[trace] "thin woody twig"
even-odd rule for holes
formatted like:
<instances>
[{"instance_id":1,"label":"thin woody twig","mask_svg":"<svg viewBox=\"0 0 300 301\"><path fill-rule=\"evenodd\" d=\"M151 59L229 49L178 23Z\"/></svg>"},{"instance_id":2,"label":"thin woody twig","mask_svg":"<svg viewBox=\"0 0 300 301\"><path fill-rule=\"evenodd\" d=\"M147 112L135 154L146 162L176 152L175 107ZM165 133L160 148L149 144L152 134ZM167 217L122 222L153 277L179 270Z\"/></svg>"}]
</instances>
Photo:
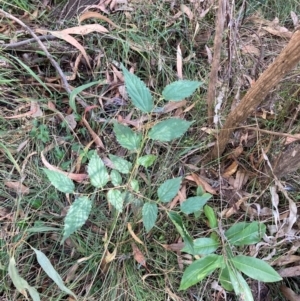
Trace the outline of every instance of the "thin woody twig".
<instances>
[{"instance_id":1,"label":"thin woody twig","mask_svg":"<svg viewBox=\"0 0 300 301\"><path fill-rule=\"evenodd\" d=\"M207 97L208 115L209 122L212 123L213 121L213 115L214 109L213 111L215 100L216 90L218 71L220 63L220 58L222 42L222 37L224 29L225 17L225 0L219 0L218 13L216 17L216 32L214 42L214 54L211 69L209 80L208 93Z\"/></svg>"},{"instance_id":2,"label":"thin woody twig","mask_svg":"<svg viewBox=\"0 0 300 301\"><path fill-rule=\"evenodd\" d=\"M45 53L47 58L48 58L52 65L56 70L61 78L63 85L65 89L68 94L71 94L71 90L67 81L66 77L58 64L53 58L51 54L50 54L45 46L41 41L37 35L24 23L20 20L9 13L5 12L4 10L0 9L0 14L1 14L10 19L16 22L29 32L30 34L36 41L40 47ZM87 108L87 104L82 100L78 98L75 99L85 108L86 106Z\"/></svg>"}]
</instances>

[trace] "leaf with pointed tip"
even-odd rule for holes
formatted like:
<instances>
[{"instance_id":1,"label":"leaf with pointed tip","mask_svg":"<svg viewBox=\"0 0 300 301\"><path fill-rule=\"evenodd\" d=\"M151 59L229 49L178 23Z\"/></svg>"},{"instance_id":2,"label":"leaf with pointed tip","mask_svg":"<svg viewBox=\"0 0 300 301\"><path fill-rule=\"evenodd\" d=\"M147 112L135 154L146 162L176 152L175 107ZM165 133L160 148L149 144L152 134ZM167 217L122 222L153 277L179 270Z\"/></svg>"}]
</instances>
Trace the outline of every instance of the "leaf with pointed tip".
<instances>
[{"instance_id":1,"label":"leaf with pointed tip","mask_svg":"<svg viewBox=\"0 0 300 301\"><path fill-rule=\"evenodd\" d=\"M165 87L162 93L163 98L167 100L178 101L180 101L187 97L191 96L200 85L202 85L202 82L197 81L183 80L173 82Z\"/></svg>"},{"instance_id":2,"label":"leaf with pointed tip","mask_svg":"<svg viewBox=\"0 0 300 301\"><path fill-rule=\"evenodd\" d=\"M109 203L115 207L115 208L118 212L122 212L123 208L124 199L121 192L119 190L115 189L110 189L107 195L107 196Z\"/></svg>"},{"instance_id":3,"label":"leaf with pointed tip","mask_svg":"<svg viewBox=\"0 0 300 301\"><path fill-rule=\"evenodd\" d=\"M114 122L114 132L116 136L117 141L119 142L121 146L129 150L133 150L135 151L139 149L140 148L142 135L139 133L134 132L132 129L117 122Z\"/></svg>"},{"instance_id":4,"label":"leaf with pointed tip","mask_svg":"<svg viewBox=\"0 0 300 301\"><path fill-rule=\"evenodd\" d=\"M181 183L182 179L181 177L176 177L178 178L175 178L167 180L162 184L160 186L158 189L157 193L160 200L161 201L165 203L171 201L177 194L180 188Z\"/></svg>"},{"instance_id":5,"label":"leaf with pointed tip","mask_svg":"<svg viewBox=\"0 0 300 301\"><path fill-rule=\"evenodd\" d=\"M143 223L147 233L153 228L157 219L158 213L158 209L157 204L153 203L145 203L143 206L142 213Z\"/></svg>"},{"instance_id":6,"label":"leaf with pointed tip","mask_svg":"<svg viewBox=\"0 0 300 301\"><path fill-rule=\"evenodd\" d=\"M112 170L110 175L111 181L114 186L120 186L122 182L122 178L120 174L117 170Z\"/></svg>"},{"instance_id":7,"label":"leaf with pointed tip","mask_svg":"<svg viewBox=\"0 0 300 301\"><path fill-rule=\"evenodd\" d=\"M149 132L149 137L154 140L165 142L169 142L170 141L178 138L182 136L188 129L192 123L185 120L183 120L179 118L171 118L160 122L153 127Z\"/></svg>"},{"instance_id":8,"label":"leaf with pointed tip","mask_svg":"<svg viewBox=\"0 0 300 301\"><path fill-rule=\"evenodd\" d=\"M16 267L16 263L14 257L10 258L8 269L8 273L13 283L16 288L23 296L27 297L26 290L28 290L31 297L32 297L33 301L40 301L40 299L39 295L37 291L34 287L31 287L25 279L20 276Z\"/></svg>"},{"instance_id":9,"label":"leaf with pointed tip","mask_svg":"<svg viewBox=\"0 0 300 301\"><path fill-rule=\"evenodd\" d=\"M123 72L126 90L134 105L135 106L143 112L145 113L149 113L153 110L154 106L154 103L150 92L144 82L142 82L140 78L139 78L135 75L131 73L123 66L121 66Z\"/></svg>"},{"instance_id":10,"label":"leaf with pointed tip","mask_svg":"<svg viewBox=\"0 0 300 301\"><path fill-rule=\"evenodd\" d=\"M57 285L61 290L68 294L72 296L77 300L77 298L75 294L69 289L65 286L62 279L55 269L54 268L50 261L44 253L34 248L32 248L36 254L37 260L40 265L44 271Z\"/></svg>"},{"instance_id":11,"label":"leaf with pointed tip","mask_svg":"<svg viewBox=\"0 0 300 301\"><path fill-rule=\"evenodd\" d=\"M182 202L180 206L183 213L188 214L194 213L202 209L203 207L206 203L212 196L211 194L207 193L206 193L201 196L199 196L191 197Z\"/></svg>"},{"instance_id":12,"label":"leaf with pointed tip","mask_svg":"<svg viewBox=\"0 0 300 301\"><path fill-rule=\"evenodd\" d=\"M236 268L245 274L253 279L263 282L274 282L282 280L282 278L269 264L262 260L253 257L241 255L239 255L232 258L231 261L235 267Z\"/></svg>"},{"instance_id":13,"label":"leaf with pointed tip","mask_svg":"<svg viewBox=\"0 0 300 301\"><path fill-rule=\"evenodd\" d=\"M92 207L92 203L89 199L88 197L82 196L75 200L75 201L70 207L65 218L64 223L64 229L63 238L61 243L62 243L72 234L77 230L82 227L88 218L89 215Z\"/></svg>"},{"instance_id":14,"label":"leaf with pointed tip","mask_svg":"<svg viewBox=\"0 0 300 301\"><path fill-rule=\"evenodd\" d=\"M138 160L138 164L139 164L146 168L151 167L149 166L153 165L154 161L156 160L157 156L153 155L144 155L146 156L139 157Z\"/></svg>"},{"instance_id":15,"label":"leaf with pointed tip","mask_svg":"<svg viewBox=\"0 0 300 301\"><path fill-rule=\"evenodd\" d=\"M185 269L183 276L181 280L180 286L179 290L185 290L204 279L204 278L212 273L215 269L220 268L223 264L223 260L224 262L223 256L218 255L214 254L210 254L200 259L195 261Z\"/></svg>"},{"instance_id":16,"label":"leaf with pointed tip","mask_svg":"<svg viewBox=\"0 0 300 301\"><path fill-rule=\"evenodd\" d=\"M75 186L72 180L65 175L59 172L50 170L45 168L43 169L51 183L55 188L64 193L70 193L74 192Z\"/></svg>"},{"instance_id":17,"label":"leaf with pointed tip","mask_svg":"<svg viewBox=\"0 0 300 301\"><path fill-rule=\"evenodd\" d=\"M97 188L101 188L105 186L109 180L109 175L107 171L106 167L101 159L97 154L95 151L91 158L88 165L88 172L91 182L92 185Z\"/></svg>"},{"instance_id":18,"label":"leaf with pointed tip","mask_svg":"<svg viewBox=\"0 0 300 301\"><path fill-rule=\"evenodd\" d=\"M123 174L128 174L130 171L132 167L132 163L120 157L110 154L109 157L113 164L115 169L118 171Z\"/></svg>"}]
</instances>

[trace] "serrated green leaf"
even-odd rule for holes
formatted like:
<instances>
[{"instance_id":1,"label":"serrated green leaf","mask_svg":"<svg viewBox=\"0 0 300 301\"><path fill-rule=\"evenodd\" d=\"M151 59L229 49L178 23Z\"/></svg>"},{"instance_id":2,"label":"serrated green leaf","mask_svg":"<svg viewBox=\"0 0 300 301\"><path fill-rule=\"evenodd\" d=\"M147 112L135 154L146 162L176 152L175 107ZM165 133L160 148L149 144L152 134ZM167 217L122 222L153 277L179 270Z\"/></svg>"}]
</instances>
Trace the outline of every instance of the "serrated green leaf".
<instances>
[{"instance_id":1,"label":"serrated green leaf","mask_svg":"<svg viewBox=\"0 0 300 301\"><path fill-rule=\"evenodd\" d=\"M162 184L160 186L157 191L159 200L166 203L167 202L171 201L177 194L180 188L181 183L182 179L181 177L176 177L178 178L175 178L167 180Z\"/></svg>"},{"instance_id":2,"label":"serrated green leaf","mask_svg":"<svg viewBox=\"0 0 300 301\"><path fill-rule=\"evenodd\" d=\"M231 281L229 273L228 266L226 266L226 267L222 269L220 273L219 280L221 284L221 285L225 290L229 291L233 291L233 287Z\"/></svg>"},{"instance_id":3,"label":"serrated green leaf","mask_svg":"<svg viewBox=\"0 0 300 301\"><path fill-rule=\"evenodd\" d=\"M201 210L206 203L212 196L211 194L207 193L206 193L201 196L191 197L182 202L180 206L181 207L181 211L186 214L190 214L198 211Z\"/></svg>"},{"instance_id":4,"label":"serrated green leaf","mask_svg":"<svg viewBox=\"0 0 300 301\"><path fill-rule=\"evenodd\" d=\"M185 269L183 276L181 280L180 286L179 290L185 290L204 279L204 278L212 273L215 269L220 268L223 264L223 257L215 254L211 254L206 256L205 257L195 261L189 266Z\"/></svg>"},{"instance_id":5,"label":"serrated green leaf","mask_svg":"<svg viewBox=\"0 0 300 301\"><path fill-rule=\"evenodd\" d=\"M207 255L212 253L215 252L220 245L220 243L216 240L212 238L198 238L193 241L193 253L191 254L186 246L180 251L185 252L190 254L193 255Z\"/></svg>"},{"instance_id":6,"label":"serrated green leaf","mask_svg":"<svg viewBox=\"0 0 300 301\"><path fill-rule=\"evenodd\" d=\"M264 282L274 282L282 280L282 278L269 264L262 260L253 257L241 255L239 255L232 258L231 261L236 268L245 274L253 279Z\"/></svg>"},{"instance_id":7,"label":"serrated green leaf","mask_svg":"<svg viewBox=\"0 0 300 301\"><path fill-rule=\"evenodd\" d=\"M144 155L146 156L139 157L137 162L138 162L139 165L141 165L146 168L150 167L154 162L156 160L157 156L153 155Z\"/></svg>"},{"instance_id":8,"label":"serrated green leaf","mask_svg":"<svg viewBox=\"0 0 300 301\"><path fill-rule=\"evenodd\" d=\"M63 243L65 240L67 238L77 230L82 227L88 218L89 215L92 207L92 203L89 199L88 197L82 196L75 200L73 204L70 207L65 218L64 223L64 229L63 238L61 243Z\"/></svg>"},{"instance_id":9,"label":"serrated green leaf","mask_svg":"<svg viewBox=\"0 0 300 301\"><path fill-rule=\"evenodd\" d=\"M111 205L115 207L115 208L118 212L122 212L123 208L124 199L121 192L119 190L115 189L111 189L108 193L107 196L108 200Z\"/></svg>"},{"instance_id":10,"label":"serrated green leaf","mask_svg":"<svg viewBox=\"0 0 300 301\"><path fill-rule=\"evenodd\" d=\"M158 213L158 209L157 204L153 203L145 203L143 206L142 213L143 223L147 233L153 228L157 219Z\"/></svg>"},{"instance_id":11,"label":"serrated green leaf","mask_svg":"<svg viewBox=\"0 0 300 301\"><path fill-rule=\"evenodd\" d=\"M123 66L122 65L122 70L123 72L126 90L134 105L135 106L143 112L145 113L149 113L153 110L154 106L154 103L150 92L145 83L140 80L137 76L131 73Z\"/></svg>"},{"instance_id":12,"label":"serrated green leaf","mask_svg":"<svg viewBox=\"0 0 300 301\"><path fill-rule=\"evenodd\" d=\"M122 178L120 174L117 170L112 170L110 175L111 181L114 186L120 186L122 182Z\"/></svg>"},{"instance_id":13,"label":"serrated green leaf","mask_svg":"<svg viewBox=\"0 0 300 301\"><path fill-rule=\"evenodd\" d=\"M204 208L204 213L205 215L208 219L209 223L209 227L212 229L214 229L218 227L218 223L217 218L213 209L213 208L207 205L205 205Z\"/></svg>"},{"instance_id":14,"label":"serrated green leaf","mask_svg":"<svg viewBox=\"0 0 300 301\"><path fill-rule=\"evenodd\" d=\"M109 180L109 175L107 171L106 167L101 159L97 154L95 151L94 153L89 161L88 168L88 174L90 178L91 182L92 185L97 188L101 188L105 186Z\"/></svg>"},{"instance_id":15,"label":"serrated green leaf","mask_svg":"<svg viewBox=\"0 0 300 301\"><path fill-rule=\"evenodd\" d=\"M18 291L20 293L26 297L26 291L27 289L33 301L40 301L40 299L39 295L37 291L34 287L31 287L25 279L20 276L16 267L16 263L14 257L10 258L8 269L8 273L14 285Z\"/></svg>"},{"instance_id":16,"label":"serrated green leaf","mask_svg":"<svg viewBox=\"0 0 300 301\"><path fill-rule=\"evenodd\" d=\"M77 298L75 294L69 289L65 286L62 279L55 269L54 268L49 260L46 255L42 252L34 248L32 248L34 251L36 255L37 259L38 262L44 271L56 284L61 290L68 294L72 296L77 300Z\"/></svg>"},{"instance_id":17,"label":"serrated green leaf","mask_svg":"<svg viewBox=\"0 0 300 301\"><path fill-rule=\"evenodd\" d=\"M162 93L163 98L167 100L178 101L180 101L187 97L191 96L200 85L202 85L202 82L197 81L183 80L173 82L165 87Z\"/></svg>"},{"instance_id":18,"label":"serrated green leaf","mask_svg":"<svg viewBox=\"0 0 300 301\"><path fill-rule=\"evenodd\" d=\"M178 138L182 136L188 129L192 123L178 118L171 118L160 122L153 127L149 132L149 137L154 140L165 142L167 142Z\"/></svg>"},{"instance_id":19,"label":"serrated green leaf","mask_svg":"<svg viewBox=\"0 0 300 301\"><path fill-rule=\"evenodd\" d=\"M118 171L123 174L127 174L131 171L132 165L132 163L120 157L110 154L109 157L113 164L115 169Z\"/></svg>"},{"instance_id":20,"label":"serrated green leaf","mask_svg":"<svg viewBox=\"0 0 300 301\"><path fill-rule=\"evenodd\" d=\"M129 150L137 150L140 148L142 135L139 133L135 133L132 129L117 122L114 122L114 132L116 136L117 141L119 142L121 146Z\"/></svg>"},{"instance_id":21,"label":"serrated green leaf","mask_svg":"<svg viewBox=\"0 0 300 301\"><path fill-rule=\"evenodd\" d=\"M168 215L171 220L175 226L177 230L183 239L185 244L185 247L184 247L187 253L192 254L194 253L194 246L193 241L189 233L185 227L180 216L180 215L175 212L169 212Z\"/></svg>"},{"instance_id":22,"label":"serrated green leaf","mask_svg":"<svg viewBox=\"0 0 300 301\"><path fill-rule=\"evenodd\" d=\"M72 180L62 173L55 171L54 171L47 169L43 169L51 183L55 188L64 193L70 193L74 192L75 186Z\"/></svg>"},{"instance_id":23,"label":"serrated green leaf","mask_svg":"<svg viewBox=\"0 0 300 301\"><path fill-rule=\"evenodd\" d=\"M136 192L140 191L139 190L139 182L135 179L131 181L130 184L132 189Z\"/></svg>"},{"instance_id":24,"label":"serrated green leaf","mask_svg":"<svg viewBox=\"0 0 300 301\"><path fill-rule=\"evenodd\" d=\"M241 223L237 223L231 227L225 232L225 236L227 237L229 243L236 246L249 245L254 244L260 242L266 230L266 226L264 224L257 222L250 222L252 223L244 222L239 222Z\"/></svg>"}]
</instances>

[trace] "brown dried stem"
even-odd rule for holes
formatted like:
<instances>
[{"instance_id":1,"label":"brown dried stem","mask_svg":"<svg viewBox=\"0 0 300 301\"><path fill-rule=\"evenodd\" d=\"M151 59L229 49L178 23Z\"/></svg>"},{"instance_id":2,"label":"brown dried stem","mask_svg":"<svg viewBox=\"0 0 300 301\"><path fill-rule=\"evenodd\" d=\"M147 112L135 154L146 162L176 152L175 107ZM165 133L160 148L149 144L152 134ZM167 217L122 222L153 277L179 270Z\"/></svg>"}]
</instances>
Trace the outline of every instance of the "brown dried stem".
<instances>
[{"instance_id":1,"label":"brown dried stem","mask_svg":"<svg viewBox=\"0 0 300 301\"><path fill-rule=\"evenodd\" d=\"M216 32L214 42L214 51L213 49L214 54L211 69L209 81L207 100L208 112L208 117L209 123L213 122L214 105L215 101L216 89L217 83L218 71L220 64L220 58L222 42L222 37L224 29L225 15L225 10L226 0L219 0L218 13L216 17Z\"/></svg>"},{"instance_id":2,"label":"brown dried stem","mask_svg":"<svg viewBox=\"0 0 300 301\"><path fill-rule=\"evenodd\" d=\"M300 30L297 30L293 35L287 46L282 51L272 64L266 69L236 107L227 117L224 125L217 138L218 142L215 145L211 155L211 159L215 159L222 154L229 140L230 136L234 129L247 119L247 118L265 98L271 89L275 87L286 74L288 72L293 69L300 60Z\"/></svg>"}]
</instances>

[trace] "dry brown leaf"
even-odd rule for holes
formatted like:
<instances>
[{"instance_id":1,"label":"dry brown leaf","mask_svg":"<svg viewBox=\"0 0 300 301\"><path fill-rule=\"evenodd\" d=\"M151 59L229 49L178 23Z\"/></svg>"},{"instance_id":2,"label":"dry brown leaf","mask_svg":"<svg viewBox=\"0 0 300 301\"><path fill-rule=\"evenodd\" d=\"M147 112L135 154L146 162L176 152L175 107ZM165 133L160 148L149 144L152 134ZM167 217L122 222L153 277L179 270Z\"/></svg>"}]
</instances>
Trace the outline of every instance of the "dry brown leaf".
<instances>
[{"instance_id":1,"label":"dry brown leaf","mask_svg":"<svg viewBox=\"0 0 300 301\"><path fill-rule=\"evenodd\" d=\"M114 27L118 29L123 29L117 25L107 17L99 13L90 11L85 11L79 18L79 23L87 19L94 18L102 20L108 23Z\"/></svg>"},{"instance_id":2,"label":"dry brown leaf","mask_svg":"<svg viewBox=\"0 0 300 301\"><path fill-rule=\"evenodd\" d=\"M281 285L280 288L280 290L287 300L292 301L300 301L300 295L297 295L293 290L289 288L284 285Z\"/></svg>"},{"instance_id":3,"label":"dry brown leaf","mask_svg":"<svg viewBox=\"0 0 300 301\"><path fill-rule=\"evenodd\" d=\"M294 134L293 137L287 137L285 140L284 146L285 145L287 145L299 140L300 138L300 134Z\"/></svg>"},{"instance_id":4,"label":"dry brown leaf","mask_svg":"<svg viewBox=\"0 0 300 301\"><path fill-rule=\"evenodd\" d=\"M131 223L128 223L127 226L129 232L133 239L138 243L144 245L144 244L137 236L132 229Z\"/></svg>"},{"instance_id":5,"label":"dry brown leaf","mask_svg":"<svg viewBox=\"0 0 300 301\"><path fill-rule=\"evenodd\" d=\"M295 12L291 11L291 13L290 13L293 23L295 29L299 24L299 19Z\"/></svg>"},{"instance_id":6,"label":"dry brown leaf","mask_svg":"<svg viewBox=\"0 0 300 301\"><path fill-rule=\"evenodd\" d=\"M229 217L238 212L239 209L242 203L244 203L248 198L249 197L245 197L240 199L230 208L227 208L222 211L221 213L221 217L229 218Z\"/></svg>"},{"instance_id":7,"label":"dry brown leaf","mask_svg":"<svg viewBox=\"0 0 300 301\"><path fill-rule=\"evenodd\" d=\"M285 255L287 256L282 256L278 258L273 262L272 261L272 265L281 266L285 266L292 263L296 262L300 262L300 256L294 255Z\"/></svg>"},{"instance_id":8,"label":"dry brown leaf","mask_svg":"<svg viewBox=\"0 0 300 301\"><path fill-rule=\"evenodd\" d=\"M185 179L195 182L197 185L202 187L205 191L215 195L218 193L211 187L211 185L206 182L201 176L195 173L193 173L190 175L185 177Z\"/></svg>"},{"instance_id":9,"label":"dry brown leaf","mask_svg":"<svg viewBox=\"0 0 300 301\"><path fill-rule=\"evenodd\" d=\"M117 249L116 247L112 253L110 253L107 249L105 255L105 256L102 261L100 266L102 273L104 273L105 274L108 270L110 264L115 258L117 253Z\"/></svg>"},{"instance_id":10,"label":"dry brown leaf","mask_svg":"<svg viewBox=\"0 0 300 301\"><path fill-rule=\"evenodd\" d=\"M176 243L167 245L161 245L167 250L172 251L179 252L183 249L184 245L184 242L180 242Z\"/></svg>"},{"instance_id":11,"label":"dry brown leaf","mask_svg":"<svg viewBox=\"0 0 300 301\"><path fill-rule=\"evenodd\" d=\"M249 177L245 172L238 170L236 174L236 176L234 180L233 185L232 183L234 189L239 190L247 183Z\"/></svg>"},{"instance_id":12,"label":"dry brown leaf","mask_svg":"<svg viewBox=\"0 0 300 301\"><path fill-rule=\"evenodd\" d=\"M75 119L75 115L73 114L69 114L71 115L67 115L64 119L67 123L68 124L70 129L74 130L76 128L77 124L76 120Z\"/></svg>"},{"instance_id":13,"label":"dry brown leaf","mask_svg":"<svg viewBox=\"0 0 300 301\"><path fill-rule=\"evenodd\" d=\"M190 21L191 20L192 20L194 16L190 8L183 4L181 4L180 7L182 12L186 14Z\"/></svg>"},{"instance_id":14,"label":"dry brown leaf","mask_svg":"<svg viewBox=\"0 0 300 301\"><path fill-rule=\"evenodd\" d=\"M238 163L235 161L233 161L230 166L227 167L225 171L222 175L222 177L226 178L224 179L228 178L236 172L238 167Z\"/></svg>"},{"instance_id":15,"label":"dry brown leaf","mask_svg":"<svg viewBox=\"0 0 300 301\"><path fill-rule=\"evenodd\" d=\"M40 117L44 115L41 109L40 108L39 103L35 101L31 101L31 105L30 110L32 113L32 115L30 116L35 117Z\"/></svg>"},{"instance_id":16,"label":"dry brown leaf","mask_svg":"<svg viewBox=\"0 0 300 301\"><path fill-rule=\"evenodd\" d=\"M146 267L146 262L145 258L143 254L139 249L133 242L131 245L132 246L133 254L134 258L139 264L140 265L144 267L148 270L147 265Z\"/></svg>"},{"instance_id":17,"label":"dry brown leaf","mask_svg":"<svg viewBox=\"0 0 300 301\"><path fill-rule=\"evenodd\" d=\"M178 78L182 80L183 78L182 68L183 64L182 57L182 52L180 46L180 44L178 44L177 47L177 74Z\"/></svg>"},{"instance_id":18,"label":"dry brown leaf","mask_svg":"<svg viewBox=\"0 0 300 301\"><path fill-rule=\"evenodd\" d=\"M19 181L6 181L4 182L5 186L6 186L19 194L29 194L30 191L29 188L24 185Z\"/></svg>"},{"instance_id":19,"label":"dry brown leaf","mask_svg":"<svg viewBox=\"0 0 300 301\"><path fill-rule=\"evenodd\" d=\"M287 28L278 26L275 28L268 26L262 28L265 30L273 35L285 38L291 38L293 34L293 33L288 30Z\"/></svg>"},{"instance_id":20,"label":"dry brown leaf","mask_svg":"<svg viewBox=\"0 0 300 301\"><path fill-rule=\"evenodd\" d=\"M58 38L62 39L69 43L79 50L82 54L86 61L90 69L92 69L91 67L89 58L84 48L83 47L76 39L69 35L69 34L58 31L57 32L53 31L50 31L50 33Z\"/></svg>"},{"instance_id":21,"label":"dry brown leaf","mask_svg":"<svg viewBox=\"0 0 300 301\"><path fill-rule=\"evenodd\" d=\"M166 113L168 113L176 109L186 106L187 102L186 100L181 100L183 101L175 102L171 101L166 104L163 108L163 112Z\"/></svg>"},{"instance_id":22,"label":"dry brown leaf","mask_svg":"<svg viewBox=\"0 0 300 301\"><path fill-rule=\"evenodd\" d=\"M244 45L241 47L241 51L245 54L250 54L254 55L258 57L260 56L260 50L256 47L253 45Z\"/></svg>"},{"instance_id":23,"label":"dry brown leaf","mask_svg":"<svg viewBox=\"0 0 300 301\"><path fill-rule=\"evenodd\" d=\"M55 33L59 33L68 35L71 34L75 34L84 35L88 34L92 32L106 33L110 32L107 29L99 24L89 24L87 25L83 25L69 28L59 31L55 31ZM51 35L54 31L50 31Z\"/></svg>"}]
</instances>

